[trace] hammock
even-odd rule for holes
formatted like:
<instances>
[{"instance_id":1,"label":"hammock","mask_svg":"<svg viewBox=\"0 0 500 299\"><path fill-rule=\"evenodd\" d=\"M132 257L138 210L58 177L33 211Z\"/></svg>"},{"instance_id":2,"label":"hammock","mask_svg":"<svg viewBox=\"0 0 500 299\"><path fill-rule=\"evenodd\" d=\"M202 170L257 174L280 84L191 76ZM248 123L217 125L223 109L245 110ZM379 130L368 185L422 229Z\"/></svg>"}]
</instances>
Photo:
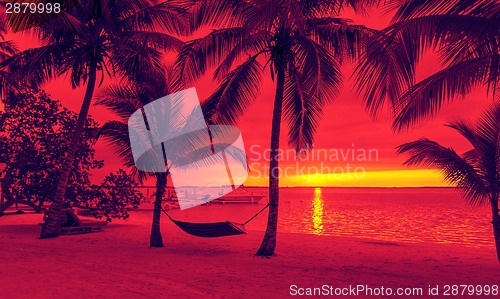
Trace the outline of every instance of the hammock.
<instances>
[{"instance_id":1,"label":"hammock","mask_svg":"<svg viewBox=\"0 0 500 299\"><path fill-rule=\"evenodd\" d=\"M185 232L193 236L209 238L216 237L221 237L237 235L246 234L245 225L255 218L267 208L270 205L268 204L248 220L242 224L228 221L224 222L200 223L195 223L180 221L173 219L162 207L162 210L172 222Z\"/></svg>"}]
</instances>

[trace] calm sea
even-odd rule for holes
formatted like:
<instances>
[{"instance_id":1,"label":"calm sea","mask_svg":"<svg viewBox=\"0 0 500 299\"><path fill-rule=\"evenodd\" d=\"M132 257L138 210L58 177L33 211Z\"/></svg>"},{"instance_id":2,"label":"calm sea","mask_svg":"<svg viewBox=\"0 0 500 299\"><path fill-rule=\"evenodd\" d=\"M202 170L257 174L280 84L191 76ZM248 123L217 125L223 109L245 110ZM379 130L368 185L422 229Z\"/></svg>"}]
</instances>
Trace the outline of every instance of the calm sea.
<instances>
[{"instance_id":1,"label":"calm sea","mask_svg":"<svg viewBox=\"0 0 500 299\"><path fill-rule=\"evenodd\" d=\"M478 247L485 246L491 247L493 243L490 212L488 206L476 207L470 206L455 189L448 188L282 188L280 192L279 231L284 232L313 234L320 236L350 236L390 242L408 242L447 243ZM266 188L252 188L252 192L263 192L266 196L260 204L216 204L198 207L182 211L174 210L170 212L176 219L191 221L225 221L244 222L262 208L267 203ZM264 230L267 220L267 210L246 226L248 230Z\"/></svg>"}]
</instances>

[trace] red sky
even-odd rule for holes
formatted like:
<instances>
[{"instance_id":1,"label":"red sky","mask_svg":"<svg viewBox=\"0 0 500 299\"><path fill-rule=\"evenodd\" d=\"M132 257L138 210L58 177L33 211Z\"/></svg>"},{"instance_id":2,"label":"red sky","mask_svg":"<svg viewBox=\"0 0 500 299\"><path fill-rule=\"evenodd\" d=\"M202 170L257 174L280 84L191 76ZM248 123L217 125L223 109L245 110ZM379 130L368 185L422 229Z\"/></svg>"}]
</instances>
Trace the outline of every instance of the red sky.
<instances>
[{"instance_id":1,"label":"red sky","mask_svg":"<svg viewBox=\"0 0 500 299\"><path fill-rule=\"evenodd\" d=\"M473 118L489 103L484 90L478 90L464 98L444 107L435 119L419 124L416 128L408 132L394 134L391 128L391 123L388 113L383 113L379 119L373 120L365 113L360 99L356 98L352 82L348 80L353 67L347 64L344 68L346 81L343 91L335 102L324 108L324 117L319 126L314 145L316 149L334 149L346 151L350 149L374 150L378 151L378 161L325 161L322 165L347 171L348 163L353 167L361 167L365 170L363 178L343 176L314 175L310 176L288 176L282 178L281 185L376 186L435 186L443 184L435 171L420 170L415 168L408 170L402 163L406 157L396 155L394 148L402 143L425 137L438 141L444 145L451 146L461 154L468 146L459 135L449 128L442 125L457 117ZM257 148L261 151L268 148L270 140L270 128L274 87L267 70L260 94L255 103L241 119L238 125L242 133L250 163L254 162L252 169L261 171L264 161L255 161ZM76 112L78 111L83 97L83 87L75 90L69 89L69 79L60 79L48 84L45 88L54 98L60 100L67 107ZM119 159L104 142L100 141L96 145L97 159L105 159L106 167L94 177L99 178L121 166ZM383 15L380 11L372 10L368 16L356 16L351 13L345 14L356 22L369 27L380 29L389 23L390 17ZM420 79L440 69L436 55L428 54L419 66L417 75ZM217 85L207 77L195 84L200 100L206 99ZM93 106L90 114L101 123L111 118L110 113L101 107ZM252 171L246 185L266 185L266 177L258 176L258 171ZM30 39L25 36L16 35L11 37L23 48L30 47ZM282 131L281 148L287 149L287 130L285 124ZM299 167L321 167L321 161L311 161L306 163L301 163ZM294 167L295 161L282 162L283 167Z\"/></svg>"}]
</instances>

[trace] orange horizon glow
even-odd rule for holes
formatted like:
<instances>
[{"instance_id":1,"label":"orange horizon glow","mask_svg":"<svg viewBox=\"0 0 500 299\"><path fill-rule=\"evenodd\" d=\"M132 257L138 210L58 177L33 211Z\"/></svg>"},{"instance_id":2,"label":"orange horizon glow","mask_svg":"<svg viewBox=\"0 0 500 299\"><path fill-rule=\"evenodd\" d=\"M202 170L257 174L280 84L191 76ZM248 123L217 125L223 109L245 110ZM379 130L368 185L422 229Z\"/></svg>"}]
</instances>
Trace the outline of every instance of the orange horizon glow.
<instances>
[{"instance_id":1,"label":"orange horizon glow","mask_svg":"<svg viewBox=\"0 0 500 299\"><path fill-rule=\"evenodd\" d=\"M315 174L287 177L280 177L280 186L283 187L452 187L452 185L445 183L440 175L438 170L428 169L416 169L412 170L397 170L375 171L366 171L363 177L359 177L336 174ZM268 182L268 177L262 177L256 178L250 176L245 183L246 186L267 186Z\"/></svg>"}]
</instances>

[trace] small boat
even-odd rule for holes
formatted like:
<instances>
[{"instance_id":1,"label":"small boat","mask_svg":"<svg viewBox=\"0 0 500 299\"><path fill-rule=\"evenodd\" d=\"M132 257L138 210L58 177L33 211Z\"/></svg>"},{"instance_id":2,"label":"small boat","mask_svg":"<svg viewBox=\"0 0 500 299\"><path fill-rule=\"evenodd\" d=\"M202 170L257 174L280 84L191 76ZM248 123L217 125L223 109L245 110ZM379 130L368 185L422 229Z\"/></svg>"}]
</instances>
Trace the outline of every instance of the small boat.
<instances>
[{"instance_id":1,"label":"small boat","mask_svg":"<svg viewBox=\"0 0 500 299\"><path fill-rule=\"evenodd\" d=\"M217 204L223 204L230 203L228 204L239 203L252 204L257 203L265 197L263 194L254 192L250 192L245 189L241 188L238 189L223 196L222 196L217 199L211 201L211 203Z\"/></svg>"}]
</instances>

